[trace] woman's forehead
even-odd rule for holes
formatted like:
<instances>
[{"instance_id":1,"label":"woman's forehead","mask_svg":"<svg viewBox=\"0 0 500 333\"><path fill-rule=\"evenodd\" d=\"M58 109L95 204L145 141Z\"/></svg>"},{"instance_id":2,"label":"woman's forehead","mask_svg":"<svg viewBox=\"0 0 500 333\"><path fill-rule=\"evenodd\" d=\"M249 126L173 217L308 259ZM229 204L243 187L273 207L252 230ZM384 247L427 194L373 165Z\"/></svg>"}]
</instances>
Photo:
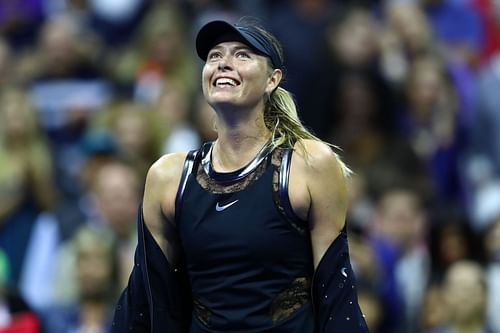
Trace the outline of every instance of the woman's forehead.
<instances>
[{"instance_id":1,"label":"woman's forehead","mask_svg":"<svg viewBox=\"0 0 500 333\"><path fill-rule=\"evenodd\" d=\"M252 51L255 52L250 46L240 41L221 41L216 44L212 47L210 51L218 49L247 49Z\"/></svg>"}]
</instances>

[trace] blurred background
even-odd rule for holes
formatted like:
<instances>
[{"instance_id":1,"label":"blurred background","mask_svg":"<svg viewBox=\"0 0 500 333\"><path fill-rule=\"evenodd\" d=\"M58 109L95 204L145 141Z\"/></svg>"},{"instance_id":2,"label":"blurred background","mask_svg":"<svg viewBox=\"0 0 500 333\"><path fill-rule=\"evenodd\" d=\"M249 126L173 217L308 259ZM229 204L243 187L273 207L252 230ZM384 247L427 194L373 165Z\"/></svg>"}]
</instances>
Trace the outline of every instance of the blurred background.
<instances>
[{"instance_id":1,"label":"blurred background","mask_svg":"<svg viewBox=\"0 0 500 333\"><path fill-rule=\"evenodd\" d=\"M194 52L194 37L200 26L212 19L238 20L241 16L254 16L281 40L286 53L286 76L284 86L295 95L303 122L322 139L340 147L340 155L356 173L350 180L349 235L352 260L359 284L359 301L372 332L500 333L500 0L374 0L370 1L324 0L0 0L0 332L93 333L107 332L118 293L125 287L131 269L136 241L135 219L148 167L164 153L193 149L216 136L212 129L213 112L202 100L200 78L202 64Z\"/></svg>"}]
</instances>

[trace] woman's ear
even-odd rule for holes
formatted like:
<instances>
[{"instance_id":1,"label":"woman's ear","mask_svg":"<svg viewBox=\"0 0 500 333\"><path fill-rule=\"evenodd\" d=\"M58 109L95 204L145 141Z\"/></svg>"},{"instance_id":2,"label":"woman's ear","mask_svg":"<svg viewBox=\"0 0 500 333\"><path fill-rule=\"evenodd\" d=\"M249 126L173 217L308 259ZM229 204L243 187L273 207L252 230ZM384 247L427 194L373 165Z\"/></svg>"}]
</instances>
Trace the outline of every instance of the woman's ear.
<instances>
[{"instance_id":1,"label":"woman's ear","mask_svg":"<svg viewBox=\"0 0 500 333\"><path fill-rule=\"evenodd\" d=\"M274 69L270 76L269 76L266 89L266 93L270 95L278 86L282 80L283 74L282 70L278 69Z\"/></svg>"}]
</instances>

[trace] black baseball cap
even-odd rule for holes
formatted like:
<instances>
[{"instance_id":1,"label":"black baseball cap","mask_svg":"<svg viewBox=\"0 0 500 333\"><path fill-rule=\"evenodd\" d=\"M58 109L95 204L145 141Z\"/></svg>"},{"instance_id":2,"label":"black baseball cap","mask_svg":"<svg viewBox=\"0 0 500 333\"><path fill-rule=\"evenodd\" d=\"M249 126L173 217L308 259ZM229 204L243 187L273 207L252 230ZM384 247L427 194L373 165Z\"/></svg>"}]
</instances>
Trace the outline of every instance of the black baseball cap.
<instances>
[{"instance_id":1,"label":"black baseball cap","mask_svg":"<svg viewBox=\"0 0 500 333\"><path fill-rule=\"evenodd\" d=\"M269 36L265 34L254 26L250 25L245 25L231 24L225 21L218 20L212 21L204 25L199 31L196 38L196 49L198 56L206 62L209 51L217 44L226 41L239 41L247 45L259 53L270 58L274 68L283 69L283 60Z\"/></svg>"}]
</instances>

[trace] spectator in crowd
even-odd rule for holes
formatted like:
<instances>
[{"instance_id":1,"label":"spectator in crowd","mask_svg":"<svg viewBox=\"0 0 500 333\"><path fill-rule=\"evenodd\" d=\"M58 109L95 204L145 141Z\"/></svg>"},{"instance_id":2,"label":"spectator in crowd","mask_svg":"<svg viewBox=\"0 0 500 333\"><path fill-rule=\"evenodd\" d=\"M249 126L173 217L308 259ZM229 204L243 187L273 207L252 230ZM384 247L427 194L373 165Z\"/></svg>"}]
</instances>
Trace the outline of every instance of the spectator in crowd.
<instances>
[{"instance_id":1,"label":"spectator in crowd","mask_svg":"<svg viewBox=\"0 0 500 333\"><path fill-rule=\"evenodd\" d=\"M143 180L146 175L147 170L153 161L157 159L160 154L160 142L161 134L159 131L160 126L159 121L160 119L154 111L152 105L134 102L130 100L123 100L113 104L107 110L99 115L104 118L102 125L114 139L114 148L116 156L134 169L138 177Z\"/></svg>"},{"instance_id":2,"label":"spectator in crowd","mask_svg":"<svg viewBox=\"0 0 500 333\"><path fill-rule=\"evenodd\" d=\"M487 318L494 332L500 332L500 318L498 315L498 311L500 308L500 218L496 217L494 220L484 232L484 243L486 255L486 281L488 289Z\"/></svg>"},{"instance_id":3,"label":"spectator in crowd","mask_svg":"<svg viewBox=\"0 0 500 333\"><path fill-rule=\"evenodd\" d=\"M384 20L384 29L380 32L381 48L381 70L385 77L397 87L401 89L409 73L411 64L415 58L422 54L433 54L439 52L439 45L434 36L433 31L422 9L413 1L387 1L383 12Z\"/></svg>"},{"instance_id":4,"label":"spectator in crowd","mask_svg":"<svg viewBox=\"0 0 500 333\"><path fill-rule=\"evenodd\" d=\"M467 177L470 194L470 214L475 230L483 230L496 214L498 203L498 194L500 190L500 150L496 142L500 139L499 135L500 127L500 115L498 111L500 107L500 96L497 91L500 87L500 53L484 66L480 73L477 85L477 101L471 129L467 163Z\"/></svg>"},{"instance_id":5,"label":"spectator in crowd","mask_svg":"<svg viewBox=\"0 0 500 333\"><path fill-rule=\"evenodd\" d=\"M74 262L75 280L77 287L77 295L75 301L46 308L42 311L43 327L46 332L54 333L83 332L104 333L109 331L112 305L116 296L118 285L118 266L113 237L109 234L87 224L77 231L72 241L73 243L76 257Z\"/></svg>"},{"instance_id":6,"label":"spectator in crowd","mask_svg":"<svg viewBox=\"0 0 500 333\"><path fill-rule=\"evenodd\" d=\"M342 147L347 163L359 172L362 172L384 157L390 151L395 133L393 127L394 107L391 103L391 92L382 78L373 72L358 70L345 70L337 72L337 85L332 87L332 91L329 95L332 109L328 111L334 115L330 126L331 128L328 138L329 142L334 143Z\"/></svg>"},{"instance_id":7,"label":"spectator in crowd","mask_svg":"<svg viewBox=\"0 0 500 333\"><path fill-rule=\"evenodd\" d=\"M450 266L457 262L465 260L481 262L484 255L478 234L472 228L468 221L460 211L443 210L445 211L440 213L435 212L433 224L429 233L429 243L431 252L433 280L440 281Z\"/></svg>"},{"instance_id":8,"label":"spectator in crowd","mask_svg":"<svg viewBox=\"0 0 500 333\"><path fill-rule=\"evenodd\" d=\"M395 320L396 331L414 332L419 318L423 294L430 276L430 254L426 242L427 217L423 199L416 186L409 182L401 181L386 184L384 188L379 189L376 199L376 206L373 225L373 246L381 274L378 281L380 290L386 290L384 300L392 307L386 306L386 320Z\"/></svg>"},{"instance_id":9,"label":"spectator in crowd","mask_svg":"<svg viewBox=\"0 0 500 333\"><path fill-rule=\"evenodd\" d=\"M115 244L117 267L117 279L115 283L116 287L121 288L125 286L133 264L133 256L137 240L135 224L137 209L139 202L139 189L138 177L133 168L118 160L114 160L100 166L91 177L87 195L86 206L84 210L86 218L81 225L93 228L102 232L110 234ZM54 298L56 303L65 303L76 300L78 293L78 287L75 278L74 263L77 257L74 238L70 238L62 244L57 258L56 273L54 284L58 287L54 289Z\"/></svg>"},{"instance_id":10,"label":"spectator in crowd","mask_svg":"<svg viewBox=\"0 0 500 333\"><path fill-rule=\"evenodd\" d=\"M447 320L444 326L430 331L433 333L456 333L460 332L481 333L494 333L489 326L486 319L486 306L488 298L487 287L483 269L479 264L469 261L458 261L449 267L445 275L443 286L444 306L447 313Z\"/></svg>"},{"instance_id":11,"label":"spectator in crowd","mask_svg":"<svg viewBox=\"0 0 500 333\"><path fill-rule=\"evenodd\" d=\"M38 43L27 59L22 60L30 63L31 73L26 74L32 100L39 113L41 123L49 138L54 155L56 168L58 175L57 181L64 194L64 201L69 203L77 197L79 192L77 177L84 158L80 143L92 114L101 108L108 100L110 96L110 86L103 76L103 72L96 59L99 52L99 44L93 40L84 29L65 15L52 18L45 22L40 32Z\"/></svg>"},{"instance_id":12,"label":"spectator in crowd","mask_svg":"<svg viewBox=\"0 0 500 333\"><path fill-rule=\"evenodd\" d=\"M350 5L345 8L340 8L337 14L330 20L324 37L325 39L327 56L331 57L330 62L333 62L333 70L339 69L366 70L377 66L379 60L380 50L380 36L382 29L380 22L375 18L367 7L359 5Z\"/></svg>"},{"instance_id":13,"label":"spectator in crowd","mask_svg":"<svg viewBox=\"0 0 500 333\"><path fill-rule=\"evenodd\" d=\"M399 115L399 129L409 142L420 159L425 164L432 182L433 190L436 194L436 199L445 204L460 202L462 191L462 186L458 162L460 158L462 143L459 136L457 121L458 107L456 90L447 73L446 69L440 59L430 55L423 55L414 60L411 66L406 85L405 93L406 101L406 110Z\"/></svg>"},{"instance_id":14,"label":"spectator in crowd","mask_svg":"<svg viewBox=\"0 0 500 333\"><path fill-rule=\"evenodd\" d=\"M317 107L314 94L315 86L320 90L324 75L329 76L324 70L324 66L320 57L323 51L325 31L336 9L331 1L323 0L312 1L302 0L294 0L276 3L270 15L268 27L284 45L284 51L288 56L286 61L287 79L283 86L291 91L296 99L301 118L305 124L321 137L324 138L328 130L324 125L322 109Z\"/></svg>"},{"instance_id":15,"label":"spectator in crowd","mask_svg":"<svg viewBox=\"0 0 500 333\"><path fill-rule=\"evenodd\" d=\"M435 281L430 283L427 287L423 296L423 300L421 312L418 325L420 332L430 332L437 329L440 329L445 326L448 316L447 310L445 306L443 306L443 290L438 282Z\"/></svg>"},{"instance_id":16,"label":"spectator in crowd","mask_svg":"<svg viewBox=\"0 0 500 333\"><path fill-rule=\"evenodd\" d=\"M112 53L108 59L112 77L123 86L130 86L130 93L137 102L155 103L164 89L168 89L170 81L180 85L189 93L194 92L197 75L196 68L196 63L193 59L193 54L189 52L186 44L187 36L185 27L186 23L176 7L169 3L160 1L153 5L151 9L147 12L137 28L133 40L128 49L124 52L120 48L121 54Z\"/></svg>"},{"instance_id":17,"label":"spectator in crowd","mask_svg":"<svg viewBox=\"0 0 500 333\"><path fill-rule=\"evenodd\" d=\"M136 240L136 227L135 223L137 215L137 208L140 203L140 198L139 194L141 189L138 178L133 169L123 162L117 161L103 166L96 174L93 181L92 188L94 202L93 221L87 221L91 223L99 224L99 220L102 225L110 229L115 239L119 266L119 286L125 287L129 275L133 265L133 255L135 248Z\"/></svg>"},{"instance_id":18,"label":"spectator in crowd","mask_svg":"<svg viewBox=\"0 0 500 333\"><path fill-rule=\"evenodd\" d=\"M432 26L437 38L446 46L444 49L447 58L458 58L467 63L475 66L478 62L484 42L484 33L480 15L473 7L469 1L441 0L419 0L418 2L422 7Z\"/></svg>"},{"instance_id":19,"label":"spectator in crowd","mask_svg":"<svg viewBox=\"0 0 500 333\"><path fill-rule=\"evenodd\" d=\"M40 327L40 321L38 316L28 305L21 295L17 291L17 289L8 283L8 279L9 269L6 255L0 250L0 332L5 333L15 333L19 332L28 333L37 333L41 332Z\"/></svg>"},{"instance_id":20,"label":"spectator in crowd","mask_svg":"<svg viewBox=\"0 0 500 333\"><path fill-rule=\"evenodd\" d=\"M195 115L193 113L194 103L191 102L193 96L180 85L175 82L169 82L163 90L157 102L154 107L154 109L162 126L161 137L162 153L169 153L179 151L187 151L198 148L201 143L201 139L199 134L193 124Z\"/></svg>"},{"instance_id":21,"label":"spectator in crowd","mask_svg":"<svg viewBox=\"0 0 500 333\"><path fill-rule=\"evenodd\" d=\"M40 130L34 109L30 103L28 96L24 91L12 88L2 90L0 94L0 154L0 196L0 246L6 253L11 264L10 282L17 285L21 278L25 254L32 235L33 226L40 212L53 209L56 202L56 193L54 185L53 164L51 156L44 133Z\"/></svg>"}]
</instances>

